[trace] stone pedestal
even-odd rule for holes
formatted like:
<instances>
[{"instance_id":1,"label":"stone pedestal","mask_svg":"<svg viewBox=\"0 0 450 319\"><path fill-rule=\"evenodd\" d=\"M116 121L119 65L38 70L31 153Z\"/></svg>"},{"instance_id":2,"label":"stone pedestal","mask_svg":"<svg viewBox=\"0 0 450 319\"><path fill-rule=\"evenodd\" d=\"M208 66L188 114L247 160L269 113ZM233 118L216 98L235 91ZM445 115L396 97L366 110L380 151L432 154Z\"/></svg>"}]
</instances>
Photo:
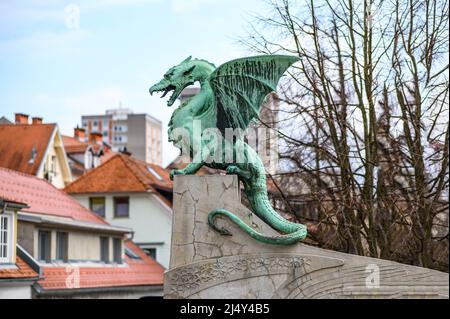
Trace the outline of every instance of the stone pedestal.
<instances>
[{"instance_id":1,"label":"stone pedestal","mask_svg":"<svg viewBox=\"0 0 450 319\"><path fill-rule=\"evenodd\" d=\"M225 208L233 212L247 223L264 234L277 234L241 203L237 176L208 175L210 176L175 176L174 189L173 223L170 268L165 274L164 291L165 298L366 298L449 298L449 274L384 260L341 253L309 246L300 243L292 246L276 246L260 243L252 238L227 219L218 219L218 224L231 231L232 236L223 236L212 230L207 223L208 212L216 208Z\"/></svg>"}]
</instances>

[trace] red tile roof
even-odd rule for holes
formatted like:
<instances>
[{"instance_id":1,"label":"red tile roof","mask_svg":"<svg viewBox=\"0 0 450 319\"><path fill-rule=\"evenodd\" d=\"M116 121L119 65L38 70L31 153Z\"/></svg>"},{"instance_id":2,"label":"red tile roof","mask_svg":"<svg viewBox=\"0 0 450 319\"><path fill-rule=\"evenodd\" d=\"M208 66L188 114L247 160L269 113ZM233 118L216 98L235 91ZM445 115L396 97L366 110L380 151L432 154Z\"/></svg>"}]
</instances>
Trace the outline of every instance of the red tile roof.
<instances>
[{"instance_id":1,"label":"red tile roof","mask_svg":"<svg viewBox=\"0 0 450 319\"><path fill-rule=\"evenodd\" d=\"M139 259L133 259L126 256L124 265L116 266L94 267L79 267L79 288L99 288L107 287L136 286L163 285L163 278L164 268L151 258L146 255L143 251L130 241L126 241L126 246L141 258ZM38 281L39 285L45 290L61 290L78 288L78 287L71 288L66 286L66 281L69 273L66 271L66 267L43 267L43 279Z\"/></svg>"},{"instance_id":2,"label":"red tile roof","mask_svg":"<svg viewBox=\"0 0 450 319\"><path fill-rule=\"evenodd\" d=\"M0 125L0 167L4 167L16 170L22 172L34 175L36 174L41 163L48 144L55 128L56 124L38 124L34 125L24 124L6 124L4 125ZM35 147L36 155L34 162L31 165L29 162L32 156L32 151Z\"/></svg>"},{"instance_id":3,"label":"red tile roof","mask_svg":"<svg viewBox=\"0 0 450 319\"><path fill-rule=\"evenodd\" d=\"M65 187L65 191L70 194L106 193L115 192L142 192L155 191L155 189L172 190L172 182L169 178L169 172L157 165L143 162L121 153L117 153L107 161L78 179ZM153 170L161 179L150 171Z\"/></svg>"},{"instance_id":4,"label":"red tile roof","mask_svg":"<svg viewBox=\"0 0 450 319\"><path fill-rule=\"evenodd\" d=\"M90 144L82 142L77 139L76 138L62 135L63 144L67 154L76 153L84 153L89 146Z\"/></svg>"},{"instance_id":5,"label":"red tile roof","mask_svg":"<svg viewBox=\"0 0 450 319\"><path fill-rule=\"evenodd\" d=\"M80 141L76 138L74 137L66 136L62 135L63 144L67 154L78 153L84 153L89 146L92 146L95 152L97 152L100 150L101 146L95 143L85 142Z\"/></svg>"},{"instance_id":6,"label":"red tile roof","mask_svg":"<svg viewBox=\"0 0 450 319\"><path fill-rule=\"evenodd\" d=\"M9 169L4 168L0 168L0 197L13 201L25 203L30 207L22 210L22 211L70 218L74 220L98 223L101 224L107 224L103 219L84 207L71 197L44 180L31 175L26 174Z\"/></svg>"},{"instance_id":7,"label":"red tile roof","mask_svg":"<svg viewBox=\"0 0 450 319\"><path fill-rule=\"evenodd\" d=\"M31 279L36 278L39 276L28 264L24 262L21 258L17 257L16 260L16 269L0 269L0 280L3 279L24 279L29 278Z\"/></svg>"},{"instance_id":8,"label":"red tile roof","mask_svg":"<svg viewBox=\"0 0 450 319\"><path fill-rule=\"evenodd\" d=\"M85 208L70 196L59 190L45 180L19 172L4 168L0 168L0 198L26 203L29 207L21 211L71 218L78 221L84 221L97 224L108 225L106 221L89 210ZM116 266L84 267L80 265L80 288L99 288L123 286L162 285L164 268L146 254L129 240L125 245L141 259L133 259L126 256L124 265ZM42 267L44 277L38 281L44 290L67 289L66 282L68 274L65 267ZM0 278L16 278L28 276L32 277L37 276L36 272L31 272L29 267L18 257L17 262L18 269L0 269Z\"/></svg>"}]
</instances>

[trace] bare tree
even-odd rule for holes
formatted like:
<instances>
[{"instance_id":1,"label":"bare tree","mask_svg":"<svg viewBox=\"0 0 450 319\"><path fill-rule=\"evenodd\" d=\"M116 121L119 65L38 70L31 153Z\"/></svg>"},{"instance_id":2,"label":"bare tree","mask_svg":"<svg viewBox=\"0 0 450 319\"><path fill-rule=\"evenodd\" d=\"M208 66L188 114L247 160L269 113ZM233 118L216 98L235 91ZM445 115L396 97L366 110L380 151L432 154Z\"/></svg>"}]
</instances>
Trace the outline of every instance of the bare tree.
<instances>
[{"instance_id":1,"label":"bare tree","mask_svg":"<svg viewBox=\"0 0 450 319\"><path fill-rule=\"evenodd\" d=\"M449 111L448 19L449 1L385 0L374 1L330 0L302 1L275 0L267 2L270 13L258 17L251 23L248 35L239 41L255 52L298 55L300 59L280 88L279 136L283 143L280 149L280 158L284 160L280 173L274 177L281 192L278 208L294 215L310 226L309 243L352 253L395 260L448 271Z\"/></svg>"}]
</instances>

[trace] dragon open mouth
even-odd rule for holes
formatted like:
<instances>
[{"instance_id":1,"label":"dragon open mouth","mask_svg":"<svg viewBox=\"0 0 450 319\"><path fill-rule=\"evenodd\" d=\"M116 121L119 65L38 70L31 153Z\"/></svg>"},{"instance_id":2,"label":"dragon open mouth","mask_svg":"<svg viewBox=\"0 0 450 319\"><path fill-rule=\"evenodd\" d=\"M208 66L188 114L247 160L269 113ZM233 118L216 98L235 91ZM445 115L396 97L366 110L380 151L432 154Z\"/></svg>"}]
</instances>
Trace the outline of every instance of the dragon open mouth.
<instances>
[{"instance_id":1,"label":"dragon open mouth","mask_svg":"<svg viewBox=\"0 0 450 319\"><path fill-rule=\"evenodd\" d=\"M161 87L161 85L157 85L151 88L150 90L151 94L154 92L164 92L161 96L161 98L165 98L168 93L172 92L167 103L168 106L171 106L175 101L179 94L180 94L181 90L178 89L178 87L172 84L170 84L164 87Z\"/></svg>"},{"instance_id":2,"label":"dragon open mouth","mask_svg":"<svg viewBox=\"0 0 450 319\"><path fill-rule=\"evenodd\" d=\"M175 101L178 97L184 88L192 84L194 84L190 82L183 85L181 85L167 84L167 82L163 81L159 82L161 83L156 84L149 89L151 95L155 92L163 92L163 93L160 98L165 98L168 93L172 92L167 103L168 107L169 106L173 105Z\"/></svg>"},{"instance_id":3,"label":"dragon open mouth","mask_svg":"<svg viewBox=\"0 0 450 319\"><path fill-rule=\"evenodd\" d=\"M175 89L177 88L173 85L169 85L169 86L162 90L160 90L165 92L162 94L161 98L164 98L169 92L177 90ZM170 99L172 97L171 95Z\"/></svg>"}]
</instances>

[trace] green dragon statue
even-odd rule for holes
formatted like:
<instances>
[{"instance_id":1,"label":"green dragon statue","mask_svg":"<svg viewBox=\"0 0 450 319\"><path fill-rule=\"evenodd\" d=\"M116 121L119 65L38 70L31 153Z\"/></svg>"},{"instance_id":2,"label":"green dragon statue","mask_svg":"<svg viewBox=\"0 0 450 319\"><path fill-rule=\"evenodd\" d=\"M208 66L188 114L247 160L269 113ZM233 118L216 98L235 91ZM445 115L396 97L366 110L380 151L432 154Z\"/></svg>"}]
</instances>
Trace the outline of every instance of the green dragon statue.
<instances>
[{"instance_id":1,"label":"green dragon statue","mask_svg":"<svg viewBox=\"0 0 450 319\"><path fill-rule=\"evenodd\" d=\"M178 128L184 128L188 133L190 141L190 155L194 157L192 144L205 142L195 136L193 126L194 121L199 122L202 130L216 128L224 135L227 128L245 130L251 121L258 116L260 107L269 93L275 91L279 80L283 74L298 58L290 56L274 55L265 55L234 60L226 63L217 68L212 64L204 60L188 58L176 66L169 69L162 80L149 89L150 94L157 92L164 92L162 97L173 90L173 92L166 105L172 106L184 88L199 81L201 87L199 93L183 103L175 110L169 123L169 140L179 147L173 137L173 129ZM243 161L227 163L224 155L217 157L215 153L214 160L210 161L194 161L188 164L184 169L171 171L170 176L181 174L194 174L204 165L212 168L225 170L227 174L237 174L239 179L244 184L244 192L248 199L254 213L274 229L282 234L276 236L266 236L256 231L231 212L224 209L216 209L209 213L208 220L210 226L223 235L231 235L227 229L216 226L216 216L226 216L252 237L261 242L278 245L288 245L296 243L306 237L307 231L304 225L288 221L278 214L271 206L267 194L265 169L261 160L255 151L242 138L238 137L224 140L233 149L233 159L238 155L243 156Z\"/></svg>"}]
</instances>

